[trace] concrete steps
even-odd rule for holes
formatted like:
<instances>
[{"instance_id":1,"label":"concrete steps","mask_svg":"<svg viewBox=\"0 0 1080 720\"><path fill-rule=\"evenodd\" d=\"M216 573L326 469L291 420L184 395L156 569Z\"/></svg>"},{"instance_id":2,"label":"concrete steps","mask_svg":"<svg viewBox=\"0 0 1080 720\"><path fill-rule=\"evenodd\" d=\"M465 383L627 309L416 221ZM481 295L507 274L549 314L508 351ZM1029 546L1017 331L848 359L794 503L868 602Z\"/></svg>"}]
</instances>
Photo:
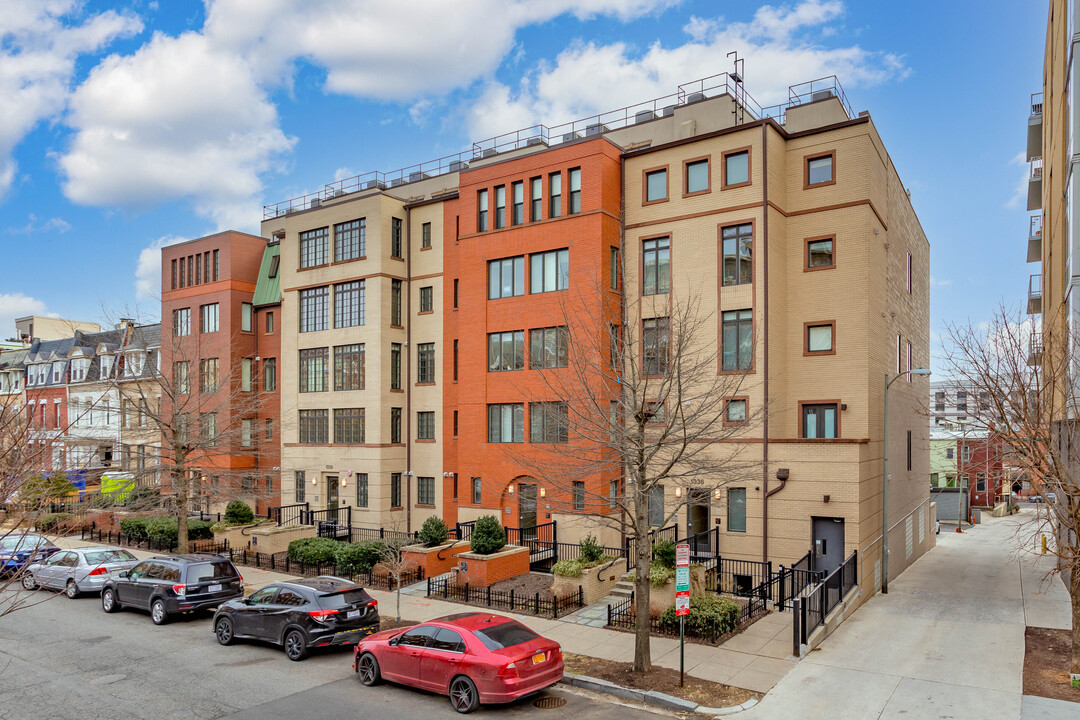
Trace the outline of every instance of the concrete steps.
<instances>
[{"instance_id":1,"label":"concrete steps","mask_svg":"<svg viewBox=\"0 0 1080 720\"><path fill-rule=\"evenodd\" d=\"M616 582L610 593L611 596L625 599L630 597L633 593L634 587L634 583L625 576Z\"/></svg>"}]
</instances>

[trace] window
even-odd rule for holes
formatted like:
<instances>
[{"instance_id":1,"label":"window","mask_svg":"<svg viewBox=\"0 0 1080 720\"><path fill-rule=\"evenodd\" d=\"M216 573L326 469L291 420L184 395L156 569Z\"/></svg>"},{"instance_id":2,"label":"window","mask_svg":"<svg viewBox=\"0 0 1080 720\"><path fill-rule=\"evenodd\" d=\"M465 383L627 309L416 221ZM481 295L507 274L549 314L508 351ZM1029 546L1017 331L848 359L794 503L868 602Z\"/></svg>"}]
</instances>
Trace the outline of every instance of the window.
<instances>
[{"instance_id":1,"label":"window","mask_svg":"<svg viewBox=\"0 0 1080 720\"><path fill-rule=\"evenodd\" d=\"M263 359L263 381L264 391L276 391L276 358Z\"/></svg>"},{"instance_id":2,"label":"window","mask_svg":"<svg viewBox=\"0 0 1080 720\"><path fill-rule=\"evenodd\" d=\"M217 428L217 413L212 412L201 415L201 436L202 442L206 445L211 446L215 445L218 433Z\"/></svg>"},{"instance_id":3,"label":"window","mask_svg":"<svg viewBox=\"0 0 1080 720\"><path fill-rule=\"evenodd\" d=\"M614 290L618 290L619 286L620 265L619 260L619 249L611 246L609 256L609 280L610 288Z\"/></svg>"},{"instance_id":4,"label":"window","mask_svg":"<svg viewBox=\"0 0 1080 720\"><path fill-rule=\"evenodd\" d=\"M328 264L328 228L324 227L314 230L306 231L299 233L300 269L308 268Z\"/></svg>"},{"instance_id":5,"label":"window","mask_svg":"<svg viewBox=\"0 0 1080 720\"><path fill-rule=\"evenodd\" d=\"M667 372L669 360L669 318L651 318L643 321L643 331L644 371L646 375L657 376Z\"/></svg>"},{"instance_id":6,"label":"window","mask_svg":"<svg viewBox=\"0 0 1080 720\"><path fill-rule=\"evenodd\" d=\"M560 173L553 173L549 175L549 218L557 218L561 216L562 177Z\"/></svg>"},{"instance_id":7,"label":"window","mask_svg":"<svg viewBox=\"0 0 1080 720\"><path fill-rule=\"evenodd\" d=\"M173 259L171 262L171 274L172 278L171 283L171 289L177 289L178 283L178 279L177 260Z\"/></svg>"},{"instance_id":8,"label":"window","mask_svg":"<svg viewBox=\"0 0 1080 720\"><path fill-rule=\"evenodd\" d=\"M909 294L912 292L912 256L909 251L906 255L906 288Z\"/></svg>"},{"instance_id":9,"label":"window","mask_svg":"<svg viewBox=\"0 0 1080 720\"><path fill-rule=\"evenodd\" d=\"M749 163L749 149L724 154L724 162L722 184L724 188L728 188L746 185L750 184Z\"/></svg>"},{"instance_id":10,"label":"window","mask_svg":"<svg viewBox=\"0 0 1080 720\"><path fill-rule=\"evenodd\" d=\"M241 358L241 392L251 392L253 384L253 359L249 358Z\"/></svg>"},{"instance_id":11,"label":"window","mask_svg":"<svg viewBox=\"0 0 1080 720\"><path fill-rule=\"evenodd\" d=\"M365 362L365 344L351 344L334 347L334 391L363 390L365 385L364 380Z\"/></svg>"},{"instance_id":12,"label":"window","mask_svg":"<svg viewBox=\"0 0 1080 720\"><path fill-rule=\"evenodd\" d=\"M455 278L453 282L453 309L458 309L459 285L459 279Z\"/></svg>"},{"instance_id":13,"label":"window","mask_svg":"<svg viewBox=\"0 0 1080 720\"><path fill-rule=\"evenodd\" d=\"M219 281L219 250L215 249L213 252L213 281Z\"/></svg>"},{"instance_id":14,"label":"window","mask_svg":"<svg viewBox=\"0 0 1080 720\"><path fill-rule=\"evenodd\" d=\"M328 347L305 349L299 351L299 393L322 392L329 390L327 383L329 354Z\"/></svg>"},{"instance_id":15,"label":"window","mask_svg":"<svg viewBox=\"0 0 1080 720\"><path fill-rule=\"evenodd\" d=\"M366 304L366 288L364 279L350 282L342 283L334 285L334 328L341 328L365 325Z\"/></svg>"},{"instance_id":16,"label":"window","mask_svg":"<svg viewBox=\"0 0 1080 720\"><path fill-rule=\"evenodd\" d=\"M525 262L523 256L489 262L489 299L497 299L524 295L525 286L524 275Z\"/></svg>"},{"instance_id":17,"label":"window","mask_svg":"<svg viewBox=\"0 0 1080 720\"><path fill-rule=\"evenodd\" d=\"M834 323L829 323L815 324L805 323L806 332L805 341L804 354L808 355L821 354L835 354L833 338L834 332Z\"/></svg>"},{"instance_id":18,"label":"window","mask_svg":"<svg viewBox=\"0 0 1080 720\"><path fill-rule=\"evenodd\" d=\"M299 443L325 444L329 442L328 425L328 409L310 409L308 410L299 410Z\"/></svg>"},{"instance_id":19,"label":"window","mask_svg":"<svg viewBox=\"0 0 1080 720\"><path fill-rule=\"evenodd\" d=\"M965 463L969 463L971 460L971 449L970 445L963 445L961 449L961 462Z\"/></svg>"},{"instance_id":20,"label":"window","mask_svg":"<svg viewBox=\"0 0 1080 720\"><path fill-rule=\"evenodd\" d=\"M811 270L831 268L835 267L834 250L834 238L821 238L809 239L806 241L805 262L805 269Z\"/></svg>"},{"instance_id":21,"label":"window","mask_svg":"<svg viewBox=\"0 0 1080 720\"><path fill-rule=\"evenodd\" d=\"M506 225L506 189L504 184L495 188L495 208L494 225L495 229L503 229Z\"/></svg>"},{"instance_id":22,"label":"window","mask_svg":"<svg viewBox=\"0 0 1080 720\"><path fill-rule=\"evenodd\" d=\"M360 258L366 256L366 218L360 219L334 225L334 261L339 262Z\"/></svg>"},{"instance_id":23,"label":"window","mask_svg":"<svg viewBox=\"0 0 1080 720\"><path fill-rule=\"evenodd\" d=\"M741 423L747 421L747 407L748 401L744 398L732 398L726 401L725 412L725 422L730 423Z\"/></svg>"},{"instance_id":24,"label":"window","mask_svg":"<svg viewBox=\"0 0 1080 720\"><path fill-rule=\"evenodd\" d=\"M643 295L663 294L670 291L670 238L664 237L642 241L643 253Z\"/></svg>"},{"instance_id":25,"label":"window","mask_svg":"<svg viewBox=\"0 0 1080 720\"><path fill-rule=\"evenodd\" d=\"M299 332L303 333L324 330L328 329L328 312L329 290L328 286L324 286L299 291Z\"/></svg>"},{"instance_id":26,"label":"window","mask_svg":"<svg viewBox=\"0 0 1080 720\"><path fill-rule=\"evenodd\" d=\"M530 442L537 443L564 443L568 441L568 405L564 402L542 402L529 404L530 419Z\"/></svg>"},{"instance_id":27,"label":"window","mask_svg":"<svg viewBox=\"0 0 1080 720\"><path fill-rule=\"evenodd\" d=\"M731 532L746 532L746 488L729 488L727 491L727 529Z\"/></svg>"},{"instance_id":28,"label":"window","mask_svg":"<svg viewBox=\"0 0 1080 720\"><path fill-rule=\"evenodd\" d=\"M574 510L585 510L585 483L582 481L573 481L572 491L573 497L573 506Z\"/></svg>"},{"instance_id":29,"label":"window","mask_svg":"<svg viewBox=\"0 0 1080 720\"><path fill-rule=\"evenodd\" d=\"M429 249L432 247L431 222L424 222L421 227L421 249Z\"/></svg>"},{"instance_id":30,"label":"window","mask_svg":"<svg viewBox=\"0 0 1080 720\"><path fill-rule=\"evenodd\" d=\"M906 433L906 459L907 471L912 471L912 431L908 430Z\"/></svg>"},{"instance_id":31,"label":"window","mask_svg":"<svg viewBox=\"0 0 1080 720\"><path fill-rule=\"evenodd\" d=\"M665 510L664 487L660 485L654 485L649 491L649 505L648 509L650 525L656 527L662 526L665 518Z\"/></svg>"},{"instance_id":32,"label":"window","mask_svg":"<svg viewBox=\"0 0 1080 720\"><path fill-rule=\"evenodd\" d=\"M955 449L950 447L946 449L946 458L949 459L954 459L955 457Z\"/></svg>"},{"instance_id":33,"label":"window","mask_svg":"<svg viewBox=\"0 0 1080 720\"><path fill-rule=\"evenodd\" d=\"M802 437L809 439L837 438L837 406L834 402L829 404L802 404L802 420L803 430Z\"/></svg>"},{"instance_id":34,"label":"window","mask_svg":"<svg viewBox=\"0 0 1080 720\"><path fill-rule=\"evenodd\" d=\"M566 326L530 330L530 369L538 369L564 368L568 366L568 356L569 334Z\"/></svg>"},{"instance_id":35,"label":"window","mask_svg":"<svg viewBox=\"0 0 1080 720\"><path fill-rule=\"evenodd\" d=\"M435 505L435 481L434 477L417 477L417 503L420 505Z\"/></svg>"},{"instance_id":36,"label":"window","mask_svg":"<svg viewBox=\"0 0 1080 720\"><path fill-rule=\"evenodd\" d=\"M401 443L401 415L402 409L399 407L391 408L391 426L390 431L391 435L390 439L391 443Z\"/></svg>"},{"instance_id":37,"label":"window","mask_svg":"<svg viewBox=\"0 0 1080 720\"><path fill-rule=\"evenodd\" d=\"M945 412L945 391L935 391L935 412Z\"/></svg>"},{"instance_id":38,"label":"window","mask_svg":"<svg viewBox=\"0 0 1080 720\"><path fill-rule=\"evenodd\" d=\"M294 499L296 503L304 503L305 501L306 482L305 475L305 471L299 470L295 472L295 479L294 483L295 489L295 494Z\"/></svg>"},{"instance_id":39,"label":"window","mask_svg":"<svg viewBox=\"0 0 1080 720\"><path fill-rule=\"evenodd\" d=\"M581 168L573 168L568 171L568 181L569 185L568 200L568 214L575 214L581 212Z\"/></svg>"},{"instance_id":40,"label":"window","mask_svg":"<svg viewBox=\"0 0 1080 720\"><path fill-rule=\"evenodd\" d=\"M524 330L488 334L489 372L524 370L525 347Z\"/></svg>"},{"instance_id":41,"label":"window","mask_svg":"<svg viewBox=\"0 0 1080 720\"><path fill-rule=\"evenodd\" d=\"M266 334L272 334L274 331L274 316L273 312L266 312L266 319L265 330Z\"/></svg>"},{"instance_id":42,"label":"window","mask_svg":"<svg viewBox=\"0 0 1080 720\"><path fill-rule=\"evenodd\" d=\"M367 473L358 473L355 475L356 491L356 506L364 508L368 507L369 500L368 485L368 477Z\"/></svg>"},{"instance_id":43,"label":"window","mask_svg":"<svg viewBox=\"0 0 1080 720\"><path fill-rule=\"evenodd\" d=\"M271 259L271 261L268 273L268 277L272 279L277 277L280 264L280 255L274 255Z\"/></svg>"},{"instance_id":44,"label":"window","mask_svg":"<svg viewBox=\"0 0 1080 720\"><path fill-rule=\"evenodd\" d=\"M896 372L898 375L901 371L902 357L901 358L902 338L899 332L896 336L896 342L895 353L896 363L895 361L896 368Z\"/></svg>"},{"instance_id":45,"label":"window","mask_svg":"<svg viewBox=\"0 0 1080 720\"><path fill-rule=\"evenodd\" d=\"M453 342L453 382L458 382L459 355L459 340L455 339Z\"/></svg>"},{"instance_id":46,"label":"window","mask_svg":"<svg viewBox=\"0 0 1080 720\"><path fill-rule=\"evenodd\" d=\"M417 383L435 383L435 343L422 343L418 345L417 368Z\"/></svg>"},{"instance_id":47,"label":"window","mask_svg":"<svg viewBox=\"0 0 1080 720\"><path fill-rule=\"evenodd\" d=\"M273 439L274 435L273 422L273 418L267 418L265 422L265 429L266 439Z\"/></svg>"},{"instance_id":48,"label":"window","mask_svg":"<svg viewBox=\"0 0 1080 720\"><path fill-rule=\"evenodd\" d=\"M435 411L421 411L417 413L417 439L435 439Z\"/></svg>"},{"instance_id":49,"label":"window","mask_svg":"<svg viewBox=\"0 0 1080 720\"><path fill-rule=\"evenodd\" d=\"M981 473L976 473L976 492L986 492L986 478L985 474Z\"/></svg>"},{"instance_id":50,"label":"window","mask_svg":"<svg viewBox=\"0 0 1080 720\"><path fill-rule=\"evenodd\" d=\"M391 218L391 257L396 258L402 258L402 227L403 221L399 218Z\"/></svg>"},{"instance_id":51,"label":"window","mask_svg":"<svg viewBox=\"0 0 1080 720\"><path fill-rule=\"evenodd\" d=\"M421 287L419 292L420 306L420 313L433 312L433 286L428 286L426 287Z\"/></svg>"},{"instance_id":52,"label":"window","mask_svg":"<svg viewBox=\"0 0 1080 720\"><path fill-rule=\"evenodd\" d=\"M542 177L535 177L530 180L530 222L536 222L542 219Z\"/></svg>"},{"instance_id":53,"label":"window","mask_svg":"<svg viewBox=\"0 0 1080 720\"><path fill-rule=\"evenodd\" d=\"M512 183L511 192L512 196L511 200L512 204L511 221L511 225L521 225L524 221L524 183L520 181Z\"/></svg>"},{"instance_id":54,"label":"window","mask_svg":"<svg viewBox=\"0 0 1080 720\"><path fill-rule=\"evenodd\" d=\"M481 505L481 483L482 481L480 477L471 477L471 486L472 504Z\"/></svg>"},{"instance_id":55,"label":"window","mask_svg":"<svg viewBox=\"0 0 1080 720\"><path fill-rule=\"evenodd\" d=\"M219 303L213 303L200 306L200 333L211 333L219 330Z\"/></svg>"},{"instance_id":56,"label":"window","mask_svg":"<svg viewBox=\"0 0 1080 720\"><path fill-rule=\"evenodd\" d=\"M913 382L913 376L910 372L912 369L912 345L909 341L906 344L906 370L909 371L907 377L908 383Z\"/></svg>"},{"instance_id":57,"label":"window","mask_svg":"<svg viewBox=\"0 0 1080 720\"><path fill-rule=\"evenodd\" d=\"M173 363L173 383L178 394L190 394L190 386L189 373L190 365L189 361L178 361Z\"/></svg>"},{"instance_id":58,"label":"window","mask_svg":"<svg viewBox=\"0 0 1080 720\"><path fill-rule=\"evenodd\" d=\"M241 446L246 447L252 447L254 444L254 419L244 418L241 422Z\"/></svg>"},{"instance_id":59,"label":"window","mask_svg":"<svg viewBox=\"0 0 1080 720\"><path fill-rule=\"evenodd\" d=\"M685 163L684 194L689 195L701 193L709 191L710 187L710 178L709 174L710 164L709 159L706 158Z\"/></svg>"},{"instance_id":60,"label":"window","mask_svg":"<svg viewBox=\"0 0 1080 720\"><path fill-rule=\"evenodd\" d=\"M967 395L966 391L957 391L956 396L956 410L959 412L967 412L967 403L966 401Z\"/></svg>"},{"instance_id":61,"label":"window","mask_svg":"<svg viewBox=\"0 0 1080 720\"><path fill-rule=\"evenodd\" d=\"M392 390L401 390L401 353L402 347L400 343L391 343L391 350L390 385Z\"/></svg>"},{"instance_id":62,"label":"window","mask_svg":"<svg viewBox=\"0 0 1080 720\"><path fill-rule=\"evenodd\" d=\"M185 259L180 257L179 264L179 287L182 288L185 286ZM175 259L173 262L176 263Z\"/></svg>"},{"instance_id":63,"label":"window","mask_svg":"<svg viewBox=\"0 0 1080 720\"><path fill-rule=\"evenodd\" d=\"M483 232L488 230L488 214L489 210L488 205L488 190L478 190L477 203L477 232Z\"/></svg>"},{"instance_id":64,"label":"window","mask_svg":"<svg viewBox=\"0 0 1080 720\"><path fill-rule=\"evenodd\" d=\"M334 410L334 443L341 444L361 444L365 442L365 408L340 408Z\"/></svg>"},{"instance_id":65,"label":"window","mask_svg":"<svg viewBox=\"0 0 1080 720\"><path fill-rule=\"evenodd\" d=\"M208 358L200 360L200 391L205 394L215 392L218 386L218 358Z\"/></svg>"},{"instance_id":66,"label":"window","mask_svg":"<svg viewBox=\"0 0 1080 720\"><path fill-rule=\"evenodd\" d=\"M748 223L742 225L726 227L721 230L723 248L722 271L722 282L724 286L747 284L753 281L752 262L753 224Z\"/></svg>"},{"instance_id":67,"label":"window","mask_svg":"<svg viewBox=\"0 0 1080 720\"><path fill-rule=\"evenodd\" d=\"M174 336L189 336L191 332L190 308L182 308L173 311L173 322Z\"/></svg>"},{"instance_id":68,"label":"window","mask_svg":"<svg viewBox=\"0 0 1080 720\"><path fill-rule=\"evenodd\" d=\"M251 303L241 303L241 332L253 332L253 307Z\"/></svg>"},{"instance_id":69,"label":"window","mask_svg":"<svg viewBox=\"0 0 1080 720\"><path fill-rule=\"evenodd\" d=\"M668 195L667 186L667 169L664 168L645 172L645 203L658 202L667 200Z\"/></svg>"},{"instance_id":70,"label":"window","mask_svg":"<svg viewBox=\"0 0 1080 720\"><path fill-rule=\"evenodd\" d=\"M807 157L805 170L806 174L804 183L806 187L834 184L834 157L832 153L822 155Z\"/></svg>"},{"instance_id":71,"label":"window","mask_svg":"<svg viewBox=\"0 0 1080 720\"><path fill-rule=\"evenodd\" d=\"M524 404L519 403L515 404L494 404L488 405L488 443L520 443L524 441Z\"/></svg>"},{"instance_id":72,"label":"window","mask_svg":"<svg viewBox=\"0 0 1080 720\"><path fill-rule=\"evenodd\" d=\"M391 326L402 326L402 281L399 279L391 279Z\"/></svg>"},{"instance_id":73,"label":"window","mask_svg":"<svg viewBox=\"0 0 1080 720\"><path fill-rule=\"evenodd\" d=\"M537 293L550 292L569 289L569 254L567 249L530 255L530 293Z\"/></svg>"},{"instance_id":74,"label":"window","mask_svg":"<svg viewBox=\"0 0 1080 720\"><path fill-rule=\"evenodd\" d=\"M725 311L722 315L722 370L726 371L747 370L752 369L754 357L753 353L752 310Z\"/></svg>"},{"instance_id":75,"label":"window","mask_svg":"<svg viewBox=\"0 0 1080 720\"><path fill-rule=\"evenodd\" d=\"M402 507L401 486L402 473L391 473L391 508L398 508Z\"/></svg>"}]
</instances>

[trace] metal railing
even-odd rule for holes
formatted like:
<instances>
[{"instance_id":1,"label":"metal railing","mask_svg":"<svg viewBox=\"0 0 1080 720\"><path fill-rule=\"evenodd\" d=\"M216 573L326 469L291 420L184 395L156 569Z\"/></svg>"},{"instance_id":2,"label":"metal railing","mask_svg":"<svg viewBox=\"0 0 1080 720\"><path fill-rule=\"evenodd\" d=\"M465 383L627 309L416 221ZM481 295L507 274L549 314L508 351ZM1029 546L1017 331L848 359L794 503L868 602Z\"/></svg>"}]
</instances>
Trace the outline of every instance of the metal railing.
<instances>
[{"instance_id":1,"label":"metal railing","mask_svg":"<svg viewBox=\"0 0 1080 720\"><path fill-rule=\"evenodd\" d=\"M304 524L301 519L304 512L308 511L310 507L308 502L298 504L270 507L267 512L267 518L276 522L278 526L300 524Z\"/></svg>"},{"instance_id":2,"label":"metal railing","mask_svg":"<svg viewBox=\"0 0 1080 720\"><path fill-rule=\"evenodd\" d=\"M1039 157L1031 160L1030 163L1030 181L1041 181L1043 173L1043 158Z\"/></svg>"},{"instance_id":3,"label":"metal railing","mask_svg":"<svg viewBox=\"0 0 1080 720\"><path fill-rule=\"evenodd\" d=\"M718 617L702 618L685 626L685 636L715 643L735 634L748 622L767 611L767 601L756 596L738 600L740 610L732 623ZM629 597L619 602L607 605L607 626L623 630L636 630L634 602L634 593ZM679 624L670 608L664 615L649 618L650 634L664 636L679 636Z\"/></svg>"},{"instance_id":4,"label":"metal railing","mask_svg":"<svg viewBox=\"0 0 1080 720\"><path fill-rule=\"evenodd\" d=\"M300 524L308 525L323 526L323 524L339 526L351 527L351 506L345 506L336 508L327 508L320 510L305 510L302 514Z\"/></svg>"},{"instance_id":5,"label":"metal railing","mask_svg":"<svg viewBox=\"0 0 1080 720\"><path fill-rule=\"evenodd\" d=\"M1042 274L1031 274L1029 280L1029 297L1033 298L1037 297L1041 298L1042 294Z\"/></svg>"},{"instance_id":6,"label":"metal railing","mask_svg":"<svg viewBox=\"0 0 1080 720\"><path fill-rule=\"evenodd\" d=\"M1041 115L1043 111L1043 106L1044 94L1041 90L1040 92L1032 93L1030 102L1032 115L1040 114Z\"/></svg>"},{"instance_id":7,"label":"metal railing","mask_svg":"<svg viewBox=\"0 0 1080 720\"><path fill-rule=\"evenodd\" d=\"M1030 217L1029 226L1029 238L1034 239L1041 238L1043 225L1043 217L1042 212L1038 214Z\"/></svg>"},{"instance_id":8,"label":"metal railing","mask_svg":"<svg viewBox=\"0 0 1080 720\"><path fill-rule=\"evenodd\" d=\"M747 596L756 595L771 599L772 595L769 585L773 575L771 562L730 559L717 556L715 570L709 570L706 574L706 588L713 592L738 596Z\"/></svg>"},{"instance_id":9,"label":"metal railing","mask_svg":"<svg viewBox=\"0 0 1080 720\"><path fill-rule=\"evenodd\" d=\"M670 541L674 543L677 538L678 529L677 525L674 524L649 532L648 537L651 546L660 541ZM625 555L628 560L632 564L636 562L636 538L626 538L625 543Z\"/></svg>"},{"instance_id":10,"label":"metal railing","mask_svg":"<svg viewBox=\"0 0 1080 720\"><path fill-rule=\"evenodd\" d=\"M427 579L427 597L462 602L466 604L554 618L585 606L583 588L579 585L577 592L571 592L562 596L541 597L539 592L532 594L517 593L512 589L508 591L494 590L491 586L483 587L472 587L467 583L459 586L449 574Z\"/></svg>"},{"instance_id":11,"label":"metal railing","mask_svg":"<svg viewBox=\"0 0 1080 720\"><path fill-rule=\"evenodd\" d=\"M798 657L800 645L805 645L810 634L818 627L824 625L829 614L857 584L858 558L858 551L854 551L845 561L802 598L796 600L796 616L793 625L793 642L794 654Z\"/></svg>"}]
</instances>

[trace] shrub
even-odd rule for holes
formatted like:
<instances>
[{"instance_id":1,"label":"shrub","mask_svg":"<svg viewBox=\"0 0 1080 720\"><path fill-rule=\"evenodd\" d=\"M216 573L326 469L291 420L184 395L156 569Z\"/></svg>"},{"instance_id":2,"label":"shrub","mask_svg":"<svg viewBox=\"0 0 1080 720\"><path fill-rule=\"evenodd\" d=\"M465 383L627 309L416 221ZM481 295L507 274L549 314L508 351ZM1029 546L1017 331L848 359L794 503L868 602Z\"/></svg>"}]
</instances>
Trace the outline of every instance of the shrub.
<instances>
[{"instance_id":1,"label":"shrub","mask_svg":"<svg viewBox=\"0 0 1080 720\"><path fill-rule=\"evenodd\" d=\"M334 560L337 565L337 572L349 575L369 572L373 566L383 559L386 551L386 546L379 541L371 540L357 543L348 543L333 541L339 546L335 549Z\"/></svg>"},{"instance_id":2,"label":"shrub","mask_svg":"<svg viewBox=\"0 0 1080 720\"><path fill-rule=\"evenodd\" d=\"M120 532L134 541L145 541L147 538L146 525L149 518L143 517L137 517L133 518L124 518L120 520Z\"/></svg>"},{"instance_id":3,"label":"shrub","mask_svg":"<svg viewBox=\"0 0 1080 720\"><path fill-rule=\"evenodd\" d=\"M580 577L584 569L582 563L577 560L564 560L556 563L552 566L552 573L556 575L567 577Z\"/></svg>"},{"instance_id":4,"label":"shrub","mask_svg":"<svg viewBox=\"0 0 1080 720\"><path fill-rule=\"evenodd\" d=\"M61 525L70 521L75 517L69 513L52 513L42 515L35 520L34 525L39 532L52 532L58 529Z\"/></svg>"},{"instance_id":5,"label":"shrub","mask_svg":"<svg viewBox=\"0 0 1080 720\"><path fill-rule=\"evenodd\" d=\"M674 542L667 540L662 540L653 543L653 553L654 561L670 569L674 569L676 562L676 547Z\"/></svg>"},{"instance_id":6,"label":"shrub","mask_svg":"<svg viewBox=\"0 0 1080 720\"><path fill-rule=\"evenodd\" d=\"M479 518L475 524L471 540L471 551L480 554L490 554L496 552L506 545L506 537L505 532L497 517L492 515L487 515Z\"/></svg>"},{"instance_id":7,"label":"shrub","mask_svg":"<svg viewBox=\"0 0 1080 720\"><path fill-rule=\"evenodd\" d=\"M689 613L685 617L685 627L688 634L714 637L732 632L737 628L740 611L740 605L726 598L710 595L690 597ZM678 632L679 620L675 613L675 606L671 605L660 617L658 623L660 629L665 632Z\"/></svg>"},{"instance_id":8,"label":"shrub","mask_svg":"<svg viewBox=\"0 0 1080 720\"><path fill-rule=\"evenodd\" d=\"M449 534L449 531L444 521L440 518L436 516L430 516L425 520L419 533L419 539L421 543L428 547L433 547L445 543Z\"/></svg>"},{"instance_id":9,"label":"shrub","mask_svg":"<svg viewBox=\"0 0 1080 720\"><path fill-rule=\"evenodd\" d=\"M147 517L125 518L120 521L121 532L132 540L138 542L149 541L156 544L169 545L175 543L178 537L177 518L170 516L149 516ZM213 539L211 522L198 520L188 520L188 540Z\"/></svg>"},{"instance_id":10,"label":"shrub","mask_svg":"<svg viewBox=\"0 0 1080 720\"><path fill-rule=\"evenodd\" d=\"M228 524L233 525L245 525L253 523L255 516L251 507L243 501L237 500L233 500L227 505L224 517L224 521Z\"/></svg>"},{"instance_id":11,"label":"shrub","mask_svg":"<svg viewBox=\"0 0 1080 720\"><path fill-rule=\"evenodd\" d=\"M603 549L592 534L583 536L579 542L580 556L583 563L594 563L603 557Z\"/></svg>"},{"instance_id":12,"label":"shrub","mask_svg":"<svg viewBox=\"0 0 1080 720\"><path fill-rule=\"evenodd\" d=\"M652 586L656 588L663 588L674 576L674 570L656 561L650 565L650 572L649 579Z\"/></svg>"},{"instance_id":13,"label":"shrub","mask_svg":"<svg viewBox=\"0 0 1080 720\"><path fill-rule=\"evenodd\" d=\"M308 564L331 564L335 562L337 547L341 542L328 538L304 538L290 542L287 553L290 561Z\"/></svg>"}]
</instances>

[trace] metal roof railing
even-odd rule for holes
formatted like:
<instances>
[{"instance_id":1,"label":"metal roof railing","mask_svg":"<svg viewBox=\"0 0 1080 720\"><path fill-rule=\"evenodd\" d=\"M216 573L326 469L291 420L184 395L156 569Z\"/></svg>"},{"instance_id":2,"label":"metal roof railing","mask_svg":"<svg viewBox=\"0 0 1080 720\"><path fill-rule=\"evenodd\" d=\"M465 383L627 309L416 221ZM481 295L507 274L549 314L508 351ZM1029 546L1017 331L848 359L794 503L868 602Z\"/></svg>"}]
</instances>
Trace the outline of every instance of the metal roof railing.
<instances>
[{"instance_id":1,"label":"metal roof railing","mask_svg":"<svg viewBox=\"0 0 1080 720\"><path fill-rule=\"evenodd\" d=\"M1043 111L1043 99L1044 97L1043 92L1032 93L1030 102L1031 106L1031 115L1041 115Z\"/></svg>"}]
</instances>

